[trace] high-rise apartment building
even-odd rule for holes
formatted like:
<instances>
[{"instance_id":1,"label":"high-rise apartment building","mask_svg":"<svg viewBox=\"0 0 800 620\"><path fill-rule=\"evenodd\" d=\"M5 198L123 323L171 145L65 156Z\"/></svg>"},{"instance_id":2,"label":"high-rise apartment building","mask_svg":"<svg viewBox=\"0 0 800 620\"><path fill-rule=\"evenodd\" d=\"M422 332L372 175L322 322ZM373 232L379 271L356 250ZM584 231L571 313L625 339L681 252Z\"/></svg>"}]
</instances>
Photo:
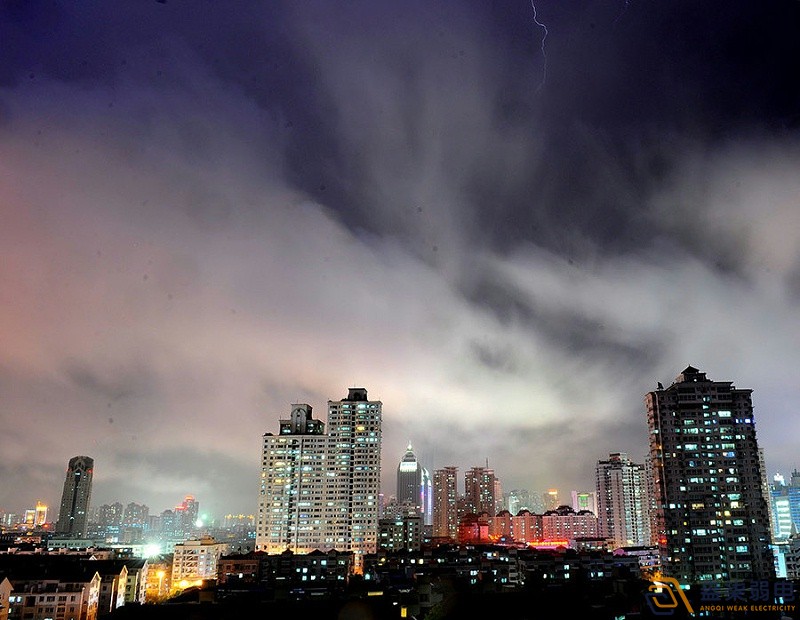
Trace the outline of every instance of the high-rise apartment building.
<instances>
[{"instance_id":1,"label":"high-rise apartment building","mask_svg":"<svg viewBox=\"0 0 800 620\"><path fill-rule=\"evenodd\" d=\"M486 467L473 467L465 472L465 506L466 512L476 514L486 513L490 516L497 515L495 498L496 482L494 471Z\"/></svg>"},{"instance_id":2,"label":"high-rise apartment building","mask_svg":"<svg viewBox=\"0 0 800 620\"><path fill-rule=\"evenodd\" d=\"M193 535L197 528L197 523L199 516L199 502L193 495L186 495L181 504L175 506L174 511L175 522L174 531L176 536L183 538L189 537Z\"/></svg>"},{"instance_id":3,"label":"high-rise apartment building","mask_svg":"<svg viewBox=\"0 0 800 620\"><path fill-rule=\"evenodd\" d=\"M378 523L378 509L381 474L382 402L368 400L366 388L349 388L347 397L340 401L328 401L328 432L331 443L329 457L335 469L336 477L331 480L333 493L328 500L334 502L337 511L330 523L337 550L351 550L354 554L354 568L360 570L364 554L375 553L377 549Z\"/></svg>"},{"instance_id":4,"label":"high-rise apartment building","mask_svg":"<svg viewBox=\"0 0 800 620\"><path fill-rule=\"evenodd\" d=\"M458 469L454 466L449 466L434 471L433 482L433 537L449 538L456 541L458 533L459 518L458 507Z\"/></svg>"},{"instance_id":5,"label":"high-rise apartment building","mask_svg":"<svg viewBox=\"0 0 800 620\"><path fill-rule=\"evenodd\" d=\"M625 453L610 453L608 460L599 460L596 467L597 511L599 535L612 540L615 547L646 546L650 544L650 531L644 466L632 462Z\"/></svg>"},{"instance_id":6,"label":"high-rise apartment building","mask_svg":"<svg viewBox=\"0 0 800 620\"><path fill-rule=\"evenodd\" d=\"M290 419L281 419L279 435L264 434L259 506L256 524L256 549L274 553L290 550L296 553L307 553L316 549L354 552L354 563L358 568L365 553L374 553L377 549L381 443L381 402L367 400L367 391L362 388L350 388L347 398L340 401L328 401L328 433L322 422L313 418L311 405L293 404Z\"/></svg>"},{"instance_id":7,"label":"high-rise apartment building","mask_svg":"<svg viewBox=\"0 0 800 620\"><path fill-rule=\"evenodd\" d=\"M544 495L544 506L547 511L557 509L561 504L558 489L554 488L548 489Z\"/></svg>"},{"instance_id":8,"label":"high-rise apartment building","mask_svg":"<svg viewBox=\"0 0 800 620\"><path fill-rule=\"evenodd\" d=\"M728 582L772 579L775 575L773 556L770 545L768 508L762 489L761 459L759 455L751 394L752 390L735 388L732 383L711 381L698 369L688 366L667 389L661 385L645 396L649 433L649 460L655 493L656 522L663 573L686 583L709 582Z\"/></svg>"},{"instance_id":9,"label":"high-rise apartment building","mask_svg":"<svg viewBox=\"0 0 800 620\"><path fill-rule=\"evenodd\" d=\"M78 537L86 535L89 505L90 501L94 460L87 456L75 456L69 460L64 483L59 514L55 529L56 534Z\"/></svg>"}]
</instances>

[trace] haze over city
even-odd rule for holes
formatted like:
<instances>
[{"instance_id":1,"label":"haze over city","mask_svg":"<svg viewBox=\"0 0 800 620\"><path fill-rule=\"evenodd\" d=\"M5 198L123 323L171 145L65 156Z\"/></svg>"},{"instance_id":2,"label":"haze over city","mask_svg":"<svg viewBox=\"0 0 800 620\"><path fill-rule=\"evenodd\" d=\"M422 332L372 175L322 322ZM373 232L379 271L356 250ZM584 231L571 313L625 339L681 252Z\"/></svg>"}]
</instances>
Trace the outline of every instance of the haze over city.
<instances>
[{"instance_id":1,"label":"haze over city","mask_svg":"<svg viewBox=\"0 0 800 620\"><path fill-rule=\"evenodd\" d=\"M638 1L424 2L183 3L165 0L137 4L10 2L0 6L0 423L3 429L0 508L19 511L41 500L56 508L68 458L83 453L95 460L92 504L137 501L158 512L193 494L210 514L255 511L262 434L275 432L293 403L309 403L324 421L327 400L340 400L356 385L383 403L383 491L392 494L397 464L410 441L425 467L491 465L505 488L591 490L596 461L618 451L641 463L648 446L643 396L691 365L717 380L753 390L757 432L770 476L797 468L800 327L800 185L798 3L793 1L707 3Z\"/></svg>"}]
</instances>

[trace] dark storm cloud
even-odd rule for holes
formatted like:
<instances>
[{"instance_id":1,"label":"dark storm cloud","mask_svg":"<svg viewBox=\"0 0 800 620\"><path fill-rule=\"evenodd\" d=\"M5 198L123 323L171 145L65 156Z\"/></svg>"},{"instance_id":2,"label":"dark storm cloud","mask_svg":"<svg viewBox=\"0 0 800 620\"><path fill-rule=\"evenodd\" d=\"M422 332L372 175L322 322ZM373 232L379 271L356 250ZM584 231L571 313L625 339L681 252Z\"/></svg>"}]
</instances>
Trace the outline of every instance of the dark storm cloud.
<instances>
[{"instance_id":1,"label":"dark storm cloud","mask_svg":"<svg viewBox=\"0 0 800 620\"><path fill-rule=\"evenodd\" d=\"M140 365L130 368L109 369L105 368L101 371L76 360L71 360L66 363L64 371L68 378L77 386L111 401L134 398L138 396L152 396L157 394L158 390L157 384L151 372Z\"/></svg>"},{"instance_id":2,"label":"dark storm cloud","mask_svg":"<svg viewBox=\"0 0 800 620\"><path fill-rule=\"evenodd\" d=\"M664 354L663 336L654 335L631 342L624 334L616 334L611 330L607 331L602 321L584 316L581 309L573 310L568 307L550 307L545 303L537 302L536 291L525 291L504 280L499 273L479 278L465 294L471 303L488 310L504 324L519 323L539 335L550 344L578 357L610 361L615 364L623 364L631 369L650 366ZM476 357L488 367L512 371L516 367L508 353L476 342L474 348Z\"/></svg>"}]
</instances>

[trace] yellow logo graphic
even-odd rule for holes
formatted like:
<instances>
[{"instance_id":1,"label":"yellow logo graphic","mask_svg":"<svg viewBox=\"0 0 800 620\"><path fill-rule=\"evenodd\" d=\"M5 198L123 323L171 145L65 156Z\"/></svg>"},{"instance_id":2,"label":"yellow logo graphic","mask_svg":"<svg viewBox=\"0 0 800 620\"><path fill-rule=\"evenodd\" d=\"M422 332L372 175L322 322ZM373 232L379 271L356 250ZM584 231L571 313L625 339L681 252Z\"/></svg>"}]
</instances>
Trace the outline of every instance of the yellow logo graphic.
<instances>
[{"instance_id":1,"label":"yellow logo graphic","mask_svg":"<svg viewBox=\"0 0 800 620\"><path fill-rule=\"evenodd\" d=\"M649 593L645 595L651 610L655 615L671 615L679 606L681 601L690 614L694 614L693 609L678 581L673 578L660 576L653 579L651 584L648 588Z\"/></svg>"}]
</instances>

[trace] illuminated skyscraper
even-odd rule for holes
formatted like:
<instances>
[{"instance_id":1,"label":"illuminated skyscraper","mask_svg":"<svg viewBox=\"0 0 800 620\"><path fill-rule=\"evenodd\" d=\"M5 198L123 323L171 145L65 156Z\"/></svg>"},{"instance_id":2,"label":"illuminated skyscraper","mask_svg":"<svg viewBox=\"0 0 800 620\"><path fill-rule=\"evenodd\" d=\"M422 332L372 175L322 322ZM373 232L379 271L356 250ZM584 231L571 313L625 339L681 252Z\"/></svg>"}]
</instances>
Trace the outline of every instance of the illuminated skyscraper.
<instances>
[{"instance_id":1,"label":"illuminated skyscraper","mask_svg":"<svg viewBox=\"0 0 800 620\"><path fill-rule=\"evenodd\" d=\"M331 439L329 462L335 468L336 478L332 480L332 494L329 501L333 501L336 510L330 522L337 549L354 551L354 565L358 571L361 566L364 554L375 553L377 549L378 527L378 505L381 475L382 402L368 400L366 388L349 388L347 397L340 401L328 401L328 432Z\"/></svg>"},{"instance_id":2,"label":"illuminated skyscraper","mask_svg":"<svg viewBox=\"0 0 800 620\"><path fill-rule=\"evenodd\" d=\"M644 466L630 461L625 453L612 453L607 460L598 461L596 468L597 502L598 506L597 511L599 535L613 540L616 547L645 546L650 545L650 531Z\"/></svg>"},{"instance_id":3,"label":"illuminated skyscraper","mask_svg":"<svg viewBox=\"0 0 800 620\"><path fill-rule=\"evenodd\" d=\"M297 553L307 553L316 549L354 552L354 566L359 567L365 553L374 553L377 548L381 445L381 427L382 405L379 401L369 401L364 388L350 388L346 399L328 402L328 434L324 433L325 425L312 417L312 407L307 404L293 404L290 419L280 420L280 435L264 434L259 505L256 526L256 549L274 553L290 550Z\"/></svg>"},{"instance_id":4,"label":"illuminated skyscraper","mask_svg":"<svg viewBox=\"0 0 800 620\"><path fill-rule=\"evenodd\" d=\"M397 491L396 500L398 504L416 507L420 513L422 510L422 496L421 492L422 484L422 469L413 451L410 442L406 451L398 466L397 473Z\"/></svg>"},{"instance_id":5,"label":"illuminated skyscraper","mask_svg":"<svg viewBox=\"0 0 800 620\"><path fill-rule=\"evenodd\" d=\"M191 495L186 495L182 503L174 507L174 512L175 518L174 531L175 535L181 538L192 537L197 528L197 522L199 518L199 502Z\"/></svg>"},{"instance_id":6,"label":"illuminated skyscraper","mask_svg":"<svg viewBox=\"0 0 800 620\"><path fill-rule=\"evenodd\" d=\"M495 500L496 478L493 470L486 467L473 467L465 473L465 488L466 510L469 513L479 514L484 512L493 517L497 514Z\"/></svg>"},{"instance_id":7,"label":"illuminated skyscraper","mask_svg":"<svg viewBox=\"0 0 800 620\"><path fill-rule=\"evenodd\" d=\"M256 549L278 554L286 550L298 553L307 553L316 549L328 550L335 547L335 541L329 531L328 523L339 508L328 504L329 488L337 477L337 473L327 459L330 439L324 432L324 423L313 418L311 405L306 404L292 404L290 419L280 419L280 434L264 434L260 494L256 525Z\"/></svg>"},{"instance_id":8,"label":"illuminated skyscraper","mask_svg":"<svg viewBox=\"0 0 800 620\"><path fill-rule=\"evenodd\" d=\"M544 500L545 510L554 510L560 506L561 504L559 496L558 489L550 488L544 495Z\"/></svg>"},{"instance_id":9,"label":"illuminated skyscraper","mask_svg":"<svg viewBox=\"0 0 800 620\"><path fill-rule=\"evenodd\" d=\"M432 525L432 491L430 474L418 461L413 451L411 444L409 444L405 453L398 466L397 473L397 493L396 500L399 505L414 506L420 514L425 525Z\"/></svg>"},{"instance_id":10,"label":"illuminated skyscraper","mask_svg":"<svg viewBox=\"0 0 800 620\"><path fill-rule=\"evenodd\" d=\"M47 522L47 515L48 507L39 501L37 501L35 508L35 519L34 524L37 526L44 526Z\"/></svg>"},{"instance_id":11,"label":"illuminated skyscraper","mask_svg":"<svg viewBox=\"0 0 800 620\"><path fill-rule=\"evenodd\" d=\"M87 456L76 456L69 460L62 495L59 516L56 524L55 533L62 535L80 537L86 535L87 523L93 473L93 459Z\"/></svg>"},{"instance_id":12,"label":"illuminated skyscraper","mask_svg":"<svg viewBox=\"0 0 800 620\"><path fill-rule=\"evenodd\" d=\"M458 472L457 467L449 466L442 469L436 470L433 477L433 537L446 537L453 540L457 540L459 519L458 508L458 482L457 478Z\"/></svg>"},{"instance_id":13,"label":"illuminated skyscraper","mask_svg":"<svg viewBox=\"0 0 800 620\"><path fill-rule=\"evenodd\" d=\"M761 460L759 455L751 395L752 390L735 388L731 382L713 382L696 368L688 366L668 388L659 387L645 396L650 442L650 461L655 491L656 525L658 530L662 569L665 575L677 578L682 582L727 582L768 580L775 577L773 554L770 548L769 514L762 488Z\"/></svg>"}]
</instances>

